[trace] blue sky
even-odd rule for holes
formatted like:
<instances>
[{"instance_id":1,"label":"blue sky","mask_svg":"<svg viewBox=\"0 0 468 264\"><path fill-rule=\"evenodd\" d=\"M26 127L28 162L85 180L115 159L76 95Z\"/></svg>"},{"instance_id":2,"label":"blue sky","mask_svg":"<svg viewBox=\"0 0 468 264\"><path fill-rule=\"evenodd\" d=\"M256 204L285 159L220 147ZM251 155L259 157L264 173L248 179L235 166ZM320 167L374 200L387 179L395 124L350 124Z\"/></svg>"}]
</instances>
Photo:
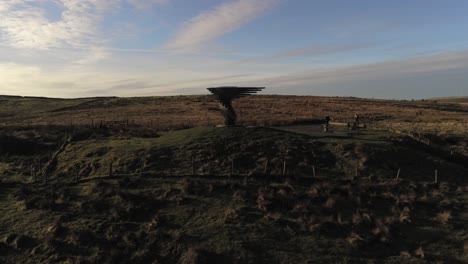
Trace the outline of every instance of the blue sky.
<instances>
[{"instance_id":1,"label":"blue sky","mask_svg":"<svg viewBox=\"0 0 468 264\"><path fill-rule=\"evenodd\" d=\"M359 0L347 1L339 0L128 0L1 0L0 5L0 94L7 94L60 97L169 95L206 93L206 87L229 85L250 85L267 86L265 93L371 97L382 98L421 98L468 95L468 1L460 0L395 0L391 1Z\"/></svg>"}]
</instances>

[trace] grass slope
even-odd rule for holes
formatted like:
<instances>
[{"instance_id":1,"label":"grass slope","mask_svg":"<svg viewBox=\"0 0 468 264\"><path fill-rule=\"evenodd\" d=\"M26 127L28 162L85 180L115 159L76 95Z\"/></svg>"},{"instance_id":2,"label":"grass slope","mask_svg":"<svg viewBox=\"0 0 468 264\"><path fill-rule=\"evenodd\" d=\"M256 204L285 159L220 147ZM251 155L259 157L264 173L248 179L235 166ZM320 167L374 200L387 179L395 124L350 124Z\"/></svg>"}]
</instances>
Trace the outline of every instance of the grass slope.
<instances>
[{"instance_id":1,"label":"grass slope","mask_svg":"<svg viewBox=\"0 0 468 264\"><path fill-rule=\"evenodd\" d=\"M156 133L143 129L81 128L31 126L0 129L0 262L11 263L250 263L423 263L429 262L464 263L468 261L468 237L465 227L467 221L466 206L468 197L466 157L462 152L451 153L449 145L466 147L466 136L421 135L432 143L428 146L407 136L372 130L349 131L344 127L334 127L332 133L321 133L318 126L298 126L277 128L249 127L220 128L204 127ZM48 181L31 182L31 164L47 164ZM438 182L434 183L434 169L438 169ZM398 169L402 170L398 180L394 180ZM111 160L113 177L108 176ZM71 141L60 147L71 135ZM286 176L282 174L286 163Z\"/></svg>"},{"instance_id":2,"label":"grass slope","mask_svg":"<svg viewBox=\"0 0 468 264\"><path fill-rule=\"evenodd\" d=\"M270 95L257 95L234 101L238 114L240 123L247 125L287 125L316 122L327 116L331 116L338 122L352 122L354 113L360 113L363 122L382 127L390 127L402 130L437 131L466 134L468 130L468 108L461 104L437 103L433 101L410 101L384 100L346 97L283 96ZM0 124L25 126L30 125L95 125L108 121L129 120L129 125L160 130L177 129L201 126L211 126L221 123L222 118L218 110L218 103L210 96L183 96L115 98L54 99L42 98L12 97L0 96Z\"/></svg>"}]
</instances>

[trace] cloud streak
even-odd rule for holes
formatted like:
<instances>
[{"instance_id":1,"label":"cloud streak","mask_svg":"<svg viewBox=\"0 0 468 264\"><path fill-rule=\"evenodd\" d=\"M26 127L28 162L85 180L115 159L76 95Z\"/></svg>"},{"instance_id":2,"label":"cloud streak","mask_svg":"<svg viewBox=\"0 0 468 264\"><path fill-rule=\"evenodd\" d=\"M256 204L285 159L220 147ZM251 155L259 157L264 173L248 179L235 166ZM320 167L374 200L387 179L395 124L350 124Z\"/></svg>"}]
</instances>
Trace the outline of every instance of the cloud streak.
<instances>
[{"instance_id":1,"label":"cloud streak","mask_svg":"<svg viewBox=\"0 0 468 264\"><path fill-rule=\"evenodd\" d=\"M366 43L359 43L343 45L322 45L306 47L302 48L292 49L277 53L271 56L271 58L279 58L294 57L317 56L347 52L372 47L377 44L373 42L368 42Z\"/></svg>"},{"instance_id":2,"label":"cloud streak","mask_svg":"<svg viewBox=\"0 0 468 264\"><path fill-rule=\"evenodd\" d=\"M329 94L336 94L336 90L332 92L328 87L338 87L345 88L355 83L363 83L367 82L375 84L381 82L380 86L385 87L404 87L407 93L417 93L417 87L412 87L411 82L420 82L431 79L431 75L436 74L443 75L468 70L468 51L443 53L430 56L420 57L369 64L365 64L342 67L334 67L317 69L273 76L266 78L259 79L255 81L239 83L241 85L265 85L272 88L279 93L295 93L299 89L309 94L313 93L317 90L321 90L328 91ZM378 90L378 86L364 88L370 93ZM443 93L448 91L439 90Z\"/></svg>"},{"instance_id":3,"label":"cloud streak","mask_svg":"<svg viewBox=\"0 0 468 264\"><path fill-rule=\"evenodd\" d=\"M289 58L304 57L317 57L327 55L350 52L363 49L375 47L378 44L375 42L366 42L362 43L342 44L317 45L300 48L286 50L269 55L263 56L257 56L252 58L246 59L241 60L233 63L234 65L239 64L257 64L275 60L281 60Z\"/></svg>"},{"instance_id":4,"label":"cloud streak","mask_svg":"<svg viewBox=\"0 0 468 264\"><path fill-rule=\"evenodd\" d=\"M38 67L18 64L0 64L0 90L2 94L20 94L67 97L107 95L124 96L190 94L204 92L207 87L221 84L267 86L269 93L296 94L349 95L352 90L352 95L394 98L398 87L401 91L400 97L417 96L421 97L449 95L457 95L458 83L449 81L454 77L465 84L468 79L465 74L468 70L468 51L463 51L430 56L343 67L334 67L303 71L284 74L268 72L260 73L247 73L240 71L233 73L232 69L228 71L200 71L190 70L184 71L181 66L177 72L162 69L155 74L154 67L144 72L120 72L117 76L114 71L100 72L94 69L90 69L86 72L77 72L64 69L49 70ZM430 94L424 89L440 84L445 89L436 89ZM185 62L180 62L185 66Z\"/></svg>"},{"instance_id":5,"label":"cloud streak","mask_svg":"<svg viewBox=\"0 0 468 264\"><path fill-rule=\"evenodd\" d=\"M279 0L237 0L222 4L210 10L204 12L193 18L184 24L181 28L168 43L166 43L165 48L186 51L196 50L203 45L228 33L237 30L270 10L278 4Z\"/></svg>"},{"instance_id":6,"label":"cloud streak","mask_svg":"<svg viewBox=\"0 0 468 264\"><path fill-rule=\"evenodd\" d=\"M128 3L134 6L135 8L140 9L144 9L157 5L163 5L169 3L170 0L128 0Z\"/></svg>"},{"instance_id":7,"label":"cloud streak","mask_svg":"<svg viewBox=\"0 0 468 264\"><path fill-rule=\"evenodd\" d=\"M98 34L99 24L104 13L118 6L119 0L68 0L46 1L18 0L6 0L0 4L0 31L3 36L2 38L5 43L16 48L47 49L51 47L75 47L85 45L98 45L103 43ZM41 2L43 4L55 5L61 12L58 20L53 20L48 18L45 7L40 7Z\"/></svg>"}]
</instances>

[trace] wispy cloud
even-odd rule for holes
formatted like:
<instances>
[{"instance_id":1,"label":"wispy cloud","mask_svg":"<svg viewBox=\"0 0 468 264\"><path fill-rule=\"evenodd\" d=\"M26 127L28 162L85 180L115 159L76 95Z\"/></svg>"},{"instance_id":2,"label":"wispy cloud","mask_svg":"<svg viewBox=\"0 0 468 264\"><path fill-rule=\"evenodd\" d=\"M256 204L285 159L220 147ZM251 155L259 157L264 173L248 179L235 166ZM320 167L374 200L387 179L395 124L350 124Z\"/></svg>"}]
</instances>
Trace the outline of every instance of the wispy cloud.
<instances>
[{"instance_id":1,"label":"wispy cloud","mask_svg":"<svg viewBox=\"0 0 468 264\"><path fill-rule=\"evenodd\" d=\"M19 0L3 0L0 4L0 30L3 42L17 48L47 49L54 46L57 47L63 46L74 47L84 45L95 45L102 44L102 40L99 36L98 32L99 24L104 13L118 6L120 0L67 0L45 1ZM55 5L61 12L59 19L54 21L47 16L47 9L38 5L46 3L50 5Z\"/></svg>"},{"instance_id":2,"label":"wispy cloud","mask_svg":"<svg viewBox=\"0 0 468 264\"><path fill-rule=\"evenodd\" d=\"M94 47L89 50L89 51L83 58L79 59L76 63L81 64L89 64L97 62L107 58L111 56L111 51L103 47Z\"/></svg>"},{"instance_id":3,"label":"wispy cloud","mask_svg":"<svg viewBox=\"0 0 468 264\"><path fill-rule=\"evenodd\" d=\"M458 78L458 82L466 82L466 73L468 69L468 51L461 52L445 53L431 56L343 67L334 67L292 72L288 74L268 71L261 73L247 73L242 67L235 72L220 69L211 71L203 70L184 69L187 65L185 61L179 63L185 66L155 71L157 64L144 71L133 71L128 70L116 72L112 70L104 70L98 67L90 67L83 71L75 71L64 68L44 69L38 66L32 66L10 63L0 65L0 94L17 94L67 97L107 95L124 96L189 94L205 92L206 87L222 85L244 85L267 86L269 93L298 94L344 95L386 97L394 98L398 96L397 88L403 91L399 97L417 96L422 97L462 94L462 88L455 82L451 84L451 78ZM432 89L438 82L444 89ZM424 93L424 87L432 91L432 94ZM125 62L123 57L117 64ZM135 68L131 62L129 68Z\"/></svg>"},{"instance_id":4,"label":"wispy cloud","mask_svg":"<svg viewBox=\"0 0 468 264\"><path fill-rule=\"evenodd\" d=\"M182 27L165 46L165 48L186 51L197 49L204 44L222 36L227 33L237 30L268 11L278 4L279 0L237 0L222 4L212 9L202 13L185 23Z\"/></svg>"},{"instance_id":5,"label":"wispy cloud","mask_svg":"<svg viewBox=\"0 0 468 264\"><path fill-rule=\"evenodd\" d=\"M161 5L169 3L170 0L128 0L128 2L136 8L139 9L144 9L157 5Z\"/></svg>"},{"instance_id":6,"label":"wispy cloud","mask_svg":"<svg viewBox=\"0 0 468 264\"><path fill-rule=\"evenodd\" d=\"M373 42L365 42L367 43L344 44L316 45L302 48L292 49L280 52L272 55L271 57L274 58L295 57L310 56L316 56L332 54L351 51L372 47L377 44Z\"/></svg>"},{"instance_id":7,"label":"wispy cloud","mask_svg":"<svg viewBox=\"0 0 468 264\"><path fill-rule=\"evenodd\" d=\"M275 87L287 87L291 88L298 87L313 87L317 85L326 84L338 83L345 87L351 81L380 80L385 80L411 78L423 74L461 70L468 70L468 51L459 52L443 53L435 55L383 62L379 63L355 65L351 66L334 67L310 70L274 76L257 80L248 84L260 84Z\"/></svg>"},{"instance_id":8,"label":"wispy cloud","mask_svg":"<svg viewBox=\"0 0 468 264\"><path fill-rule=\"evenodd\" d=\"M333 43L326 45L316 45L305 47L286 50L275 53L270 55L260 56L256 56L238 61L232 64L246 64L244 63L253 64L261 64L269 61L297 57L316 57L335 54L355 51L357 50L375 47L378 44L375 42L362 42L364 43L339 44Z\"/></svg>"}]
</instances>

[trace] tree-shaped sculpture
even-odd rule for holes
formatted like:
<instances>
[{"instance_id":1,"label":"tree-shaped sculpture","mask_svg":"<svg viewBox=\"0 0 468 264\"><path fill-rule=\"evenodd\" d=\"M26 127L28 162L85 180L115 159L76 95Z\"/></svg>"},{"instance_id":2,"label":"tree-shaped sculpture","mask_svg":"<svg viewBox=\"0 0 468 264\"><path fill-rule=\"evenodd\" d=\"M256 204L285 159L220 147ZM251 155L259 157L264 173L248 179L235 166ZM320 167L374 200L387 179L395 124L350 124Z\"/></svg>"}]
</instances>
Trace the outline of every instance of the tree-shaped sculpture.
<instances>
[{"instance_id":1,"label":"tree-shaped sculpture","mask_svg":"<svg viewBox=\"0 0 468 264\"><path fill-rule=\"evenodd\" d=\"M220 107L222 111L225 118L225 123L224 121L225 126L236 126L237 117L236 113L232 105L232 101L235 99L246 96L254 94L266 88L264 87L216 87L214 88L207 88L217 99L220 103Z\"/></svg>"}]
</instances>

